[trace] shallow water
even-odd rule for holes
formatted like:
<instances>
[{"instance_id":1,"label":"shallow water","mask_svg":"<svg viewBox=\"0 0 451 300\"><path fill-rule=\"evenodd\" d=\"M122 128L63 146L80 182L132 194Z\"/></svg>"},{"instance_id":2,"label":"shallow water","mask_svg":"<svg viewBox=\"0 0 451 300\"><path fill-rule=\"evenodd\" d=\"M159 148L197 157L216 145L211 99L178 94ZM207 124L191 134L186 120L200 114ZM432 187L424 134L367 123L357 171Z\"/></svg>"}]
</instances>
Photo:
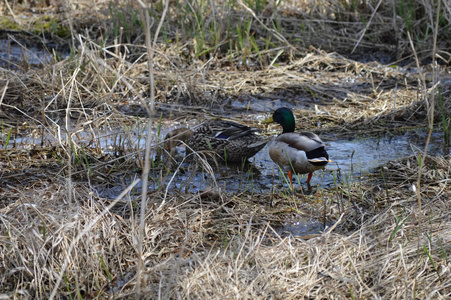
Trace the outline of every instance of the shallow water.
<instances>
[{"instance_id":1,"label":"shallow water","mask_svg":"<svg viewBox=\"0 0 451 300\"><path fill-rule=\"evenodd\" d=\"M357 180L367 175L373 170L389 161L411 155L416 151L424 151L426 132L419 133L408 133L397 136L386 136L378 138L363 138L345 139L341 138L334 140L330 137L323 137L330 159L334 161L328 164L325 170L315 172L311 182L311 186L332 187L335 181ZM269 157L268 145L250 160L252 164L244 167L239 165L219 166L215 171L215 179L218 186L229 192L238 192L249 191L259 193L269 192L275 185L286 184L280 176L278 168ZM182 174L175 174L170 183L173 189L183 189L190 192L199 192L211 186L213 180L207 171L198 171L191 180L187 181L193 175L188 173ZM433 138L428 150L430 154L441 154L440 137L437 133ZM306 175L300 177L301 184L305 186Z\"/></svg>"},{"instance_id":2,"label":"shallow water","mask_svg":"<svg viewBox=\"0 0 451 300\"><path fill-rule=\"evenodd\" d=\"M333 162L328 164L325 170L315 172L311 182L311 186L317 186L321 188L330 188L334 186L334 182L342 182L360 180L366 176L373 170L389 161L411 155L416 151L423 151L426 138L426 131L411 131L401 135L391 135L387 134L378 138L335 138L331 136L321 136L326 144L326 148ZM245 192L265 193L274 189L288 187L286 180L281 174L277 166L269 157L268 145L250 159L250 163L244 166L239 164L212 166L205 166L195 165L187 159L184 161L184 147L176 148L178 162L182 162L179 168L174 168L164 183L168 192L185 192L196 193L204 190L212 186L218 186L221 190L233 193ZM429 154L441 154L441 134L434 134L429 147ZM160 175L159 170L151 170L151 176L154 180L148 188L155 191L162 184L159 180ZM122 185L111 189L102 189L101 194L108 197L114 197L120 193ZM131 137L137 139L131 143L142 149L145 144L145 138L139 138L139 132L130 132ZM105 152L112 151L115 138L109 138L99 143ZM305 188L306 175L301 175L294 185L296 186L300 183ZM164 136L169 130L165 130L160 135ZM210 176L214 172L214 177Z\"/></svg>"},{"instance_id":3,"label":"shallow water","mask_svg":"<svg viewBox=\"0 0 451 300\"><path fill-rule=\"evenodd\" d=\"M5 39L0 39L0 67L10 67L15 68L20 65L26 63L30 65L39 65L47 63L51 60L51 56L48 51L36 45L31 46L27 46L21 45L11 40Z\"/></svg>"},{"instance_id":4,"label":"shallow water","mask_svg":"<svg viewBox=\"0 0 451 300\"><path fill-rule=\"evenodd\" d=\"M377 138L344 138L333 139L333 137L323 136L323 140L327 145L327 150L333 162L328 165L325 170L315 172L310 185L322 188L333 188L336 182L353 182L364 179L369 174L380 166L390 161L414 154L417 150L423 152L426 138L426 132L422 131L408 132L403 135L387 135ZM239 165L227 166L220 166L215 171L215 178L211 177L210 173L206 171L176 173L166 181L168 191L195 192L203 191L209 187L216 185L223 191L237 193L245 191L257 193L266 193L276 190L287 189L288 185L284 178L280 175L277 167L268 156L268 145L251 159L252 163L244 167ZM314 216L309 217L296 215L286 222L284 226L278 228L278 233L283 236L289 234L296 236L305 236L319 233L324 230L323 224ZM441 154L441 138L440 134L433 134L428 154ZM302 188L306 188L306 175L299 177ZM295 183L296 188L299 183ZM183 152L182 148L178 149Z\"/></svg>"}]
</instances>

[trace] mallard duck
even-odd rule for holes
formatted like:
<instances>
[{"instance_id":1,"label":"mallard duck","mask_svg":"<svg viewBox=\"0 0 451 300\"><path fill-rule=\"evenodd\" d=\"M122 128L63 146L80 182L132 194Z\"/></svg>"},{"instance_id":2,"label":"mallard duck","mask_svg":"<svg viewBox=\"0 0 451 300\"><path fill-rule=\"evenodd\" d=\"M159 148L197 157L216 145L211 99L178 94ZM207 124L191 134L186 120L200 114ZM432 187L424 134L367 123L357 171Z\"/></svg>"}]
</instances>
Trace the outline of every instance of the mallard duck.
<instances>
[{"instance_id":1,"label":"mallard duck","mask_svg":"<svg viewBox=\"0 0 451 300\"><path fill-rule=\"evenodd\" d=\"M295 128L295 119L291 109L284 107L276 110L271 117L265 120L264 123L268 123L277 122L283 127L283 132L275 138L269 147L269 154L272 160L284 170L288 170L288 177L293 188L292 177L292 173L303 174L308 174L307 183L309 185L314 171L324 168L330 161L329 156L324 147L325 146L321 140L316 134L309 132L294 132Z\"/></svg>"},{"instance_id":2,"label":"mallard duck","mask_svg":"<svg viewBox=\"0 0 451 300\"><path fill-rule=\"evenodd\" d=\"M213 152L227 162L241 162L253 156L263 148L267 144L268 140L255 133L259 130L244 125L229 121L221 120L210 120L196 126L192 129L184 128L175 129L166 135L165 140L165 147L167 150L172 149L183 141L190 150L198 152L202 151Z\"/></svg>"}]
</instances>

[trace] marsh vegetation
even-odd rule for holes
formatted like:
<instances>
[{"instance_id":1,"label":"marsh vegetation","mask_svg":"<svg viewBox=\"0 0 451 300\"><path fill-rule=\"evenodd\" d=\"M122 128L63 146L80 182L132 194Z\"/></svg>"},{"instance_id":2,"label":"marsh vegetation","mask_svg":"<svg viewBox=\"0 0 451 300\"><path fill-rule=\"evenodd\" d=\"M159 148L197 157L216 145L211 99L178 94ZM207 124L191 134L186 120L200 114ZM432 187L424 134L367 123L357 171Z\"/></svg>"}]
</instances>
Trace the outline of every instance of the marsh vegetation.
<instances>
[{"instance_id":1,"label":"marsh vegetation","mask_svg":"<svg viewBox=\"0 0 451 300\"><path fill-rule=\"evenodd\" d=\"M447 257L451 251L450 126L451 5L446 1L420 0L379 1L304 0L170 1L53 1L5 1L0 4L0 117L2 121L0 151L0 299L167 299L171 298L218 299L328 299L445 299L451 296L450 264ZM205 120L220 117L261 129L264 136L274 135L280 129L260 122L281 105L292 108L297 119L297 129L318 133L329 148L332 161L325 171L315 173L312 191L305 190L305 177L298 178L293 191L268 156L266 147L247 164L226 164L197 155L166 151L163 137L174 128L193 126Z\"/></svg>"}]
</instances>

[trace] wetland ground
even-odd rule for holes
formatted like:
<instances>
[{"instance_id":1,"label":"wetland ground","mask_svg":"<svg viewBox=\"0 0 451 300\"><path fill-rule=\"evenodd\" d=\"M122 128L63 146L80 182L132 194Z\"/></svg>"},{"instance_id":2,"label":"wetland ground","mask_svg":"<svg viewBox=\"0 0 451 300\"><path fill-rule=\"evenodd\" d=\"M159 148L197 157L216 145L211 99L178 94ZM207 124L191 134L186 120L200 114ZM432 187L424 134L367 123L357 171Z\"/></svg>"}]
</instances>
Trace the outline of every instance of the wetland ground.
<instances>
[{"instance_id":1,"label":"wetland ground","mask_svg":"<svg viewBox=\"0 0 451 300\"><path fill-rule=\"evenodd\" d=\"M0 116L2 123L0 146L0 299L342 299L448 299L451 295L451 266L447 256L451 253L450 126L451 6L445 1L301 1L152 1L57 1L6 1L0 5ZM165 134L175 128L192 126L210 118L221 117L259 128L268 137L280 132L277 126L265 126L260 122L281 105L294 109L298 130L314 131L325 141L333 163L313 177L314 190L308 191L302 176L292 192L264 148L247 165L225 165L202 159L187 160L182 149L168 155L163 146Z\"/></svg>"}]
</instances>

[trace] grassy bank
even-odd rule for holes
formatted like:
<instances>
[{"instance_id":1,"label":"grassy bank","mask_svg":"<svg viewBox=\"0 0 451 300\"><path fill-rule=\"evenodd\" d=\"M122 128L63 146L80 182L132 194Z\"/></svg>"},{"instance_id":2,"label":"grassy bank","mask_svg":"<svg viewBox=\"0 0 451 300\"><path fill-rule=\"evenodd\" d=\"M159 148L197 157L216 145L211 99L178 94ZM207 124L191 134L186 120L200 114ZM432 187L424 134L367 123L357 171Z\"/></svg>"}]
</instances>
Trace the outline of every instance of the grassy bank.
<instances>
[{"instance_id":1,"label":"grassy bank","mask_svg":"<svg viewBox=\"0 0 451 300\"><path fill-rule=\"evenodd\" d=\"M225 2L181 1L159 2L144 9L139 2L40 2L6 2L1 4L7 23L5 36L9 43L35 43L46 49L59 45L61 53L49 51L51 58L37 65L25 60L0 68L0 96L2 124L0 206L0 298L23 299L163 298L262 299L312 298L365 299L448 298L451 294L449 261L451 224L448 212L451 204L449 155L431 156L421 148L404 158L383 165L366 180L338 181L332 186L318 186L312 194L298 188L294 194L281 185L276 175L270 192L228 192L215 179L216 165L200 159L189 165L167 156L158 160L163 151L163 130L220 116L265 129L258 121L278 100L293 106L300 129L343 137L400 133L422 129L443 137L443 153L449 154L449 60L451 7L446 2L429 1L316 1L235 1ZM289 236L280 230L287 221L306 215L328 225L320 235ZM185 173L188 183L198 171L211 181L210 187L195 193L168 180L176 173ZM112 189L112 196L99 192ZM261 112L256 103L266 108Z\"/></svg>"}]
</instances>

